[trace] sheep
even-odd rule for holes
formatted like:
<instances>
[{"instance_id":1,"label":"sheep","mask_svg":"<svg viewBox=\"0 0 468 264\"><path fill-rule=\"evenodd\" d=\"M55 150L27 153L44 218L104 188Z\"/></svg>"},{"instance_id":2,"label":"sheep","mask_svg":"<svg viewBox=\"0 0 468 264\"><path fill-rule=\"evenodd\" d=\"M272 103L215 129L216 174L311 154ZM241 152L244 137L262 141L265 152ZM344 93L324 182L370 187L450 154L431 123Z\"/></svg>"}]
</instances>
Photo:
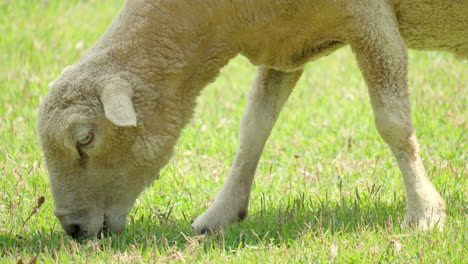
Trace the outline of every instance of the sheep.
<instances>
[{"instance_id":1,"label":"sheep","mask_svg":"<svg viewBox=\"0 0 468 264\"><path fill-rule=\"evenodd\" d=\"M377 130L395 156L402 174L406 191L407 209L404 224L426 230L442 227L446 217L446 207L444 201L426 174L412 123L407 84L407 48L450 51L460 58L468 56L468 6L465 0L442 1L398 0L268 0L242 1L196 0L128 0L121 12L94 45L73 65L68 67L49 86L49 90L41 105L38 120L38 132L48 171L55 207L55 213L66 233L75 238L94 236L104 228L116 233L124 231L127 215L143 188L159 177L159 171L168 161L182 129L192 117L198 95L207 84L214 81L219 71L234 56L241 54L258 66L257 77L248 97L248 103L240 125L239 146L229 175L209 208L194 221L191 227L197 233L215 232L247 217L250 192L256 167L269 134L283 106L299 78L306 63L327 55L346 45L351 46L368 87Z\"/></svg>"}]
</instances>

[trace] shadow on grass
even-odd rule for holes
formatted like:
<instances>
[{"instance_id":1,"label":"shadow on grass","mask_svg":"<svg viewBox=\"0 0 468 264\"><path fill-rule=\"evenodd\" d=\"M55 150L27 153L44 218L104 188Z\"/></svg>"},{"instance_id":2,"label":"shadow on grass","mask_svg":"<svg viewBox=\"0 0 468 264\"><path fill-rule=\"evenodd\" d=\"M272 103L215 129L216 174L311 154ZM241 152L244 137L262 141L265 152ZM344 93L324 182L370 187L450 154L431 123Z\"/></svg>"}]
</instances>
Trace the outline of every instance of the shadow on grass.
<instances>
[{"instance_id":1,"label":"shadow on grass","mask_svg":"<svg viewBox=\"0 0 468 264\"><path fill-rule=\"evenodd\" d=\"M177 208L167 208L166 213L154 213L150 215L136 212L131 216L126 231L118 235L112 235L99 239L93 239L79 243L68 237L60 229L49 232L42 230L31 231L30 235L23 237L19 237L12 234L0 233L0 244L1 250L0 257L17 255L26 252L38 254L49 254L55 250L63 250L65 246L68 252L76 250L88 250L92 253L98 250L109 252L121 252L137 248L139 252L147 250L156 250L161 253L179 251L186 251L193 248L209 250L217 249L229 252L248 246L281 245L292 243L299 238L318 239L326 234L347 233L360 233L364 230L384 230L388 228L394 230L394 225L399 226L405 207L403 198L394 198L392 202L381 201L379 190L368 192L364 197L356 192L353 196L346 197L336 200L330 200L326 194L324 200L305 195L301 195L297 197L289 196L280 202L272 202L264 195L260 196L260 201L255 201L251 214L244 222L234 225L221 234L195 236L190 229L190 221L186 219L176 219L169 213Z\"/></svg>"}]
</instances>

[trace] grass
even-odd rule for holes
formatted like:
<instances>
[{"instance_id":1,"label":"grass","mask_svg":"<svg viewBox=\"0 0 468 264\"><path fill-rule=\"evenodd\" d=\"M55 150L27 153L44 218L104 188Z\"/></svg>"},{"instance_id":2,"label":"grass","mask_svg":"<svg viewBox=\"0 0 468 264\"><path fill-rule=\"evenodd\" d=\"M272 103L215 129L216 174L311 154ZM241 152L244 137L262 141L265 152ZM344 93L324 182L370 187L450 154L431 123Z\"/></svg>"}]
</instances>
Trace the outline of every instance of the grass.
<instances>
[{"instance_id":1,"label":"grass","mask_svg":"<svg viewBox=\"0 0 468 264\"><path fill-rule=\"evenodd\" d=\"M399 224L405 213L405 198L399 170L389 150L376 132L365 86L349 49L345 49L319 61L310 64L286 106L268 142L259 165L251 199L250 214L247 220L228 229L223 234L208 236L194 236L189 229L190 221L203 211L223 181L235 153L239 122L255 70L244 58L237 57L224 69L216 82L205 89L200 98L196 116L184 132L176 148L176 154L157 181L142 194L130 215L127 230L122 234L79 244L65 235L53 213L53 203L48 186L47 175L35 131L38 104L47 91L47 84L57 76L64 67L76 61L80 54L94 42L122 6L123 0L58 1L0 0L0 263L36 262L45 263L139 263L144 262L239 263L463 263L468 258L467 183L467 63L454 60L451 54L410 52L410 82L414 121L421 146L421 152L429 175L447 202L449 218L444 232L423 232L402 229ZM45 197L45 203L27 220L41 195Z\"/></svg>"}]
</instances>

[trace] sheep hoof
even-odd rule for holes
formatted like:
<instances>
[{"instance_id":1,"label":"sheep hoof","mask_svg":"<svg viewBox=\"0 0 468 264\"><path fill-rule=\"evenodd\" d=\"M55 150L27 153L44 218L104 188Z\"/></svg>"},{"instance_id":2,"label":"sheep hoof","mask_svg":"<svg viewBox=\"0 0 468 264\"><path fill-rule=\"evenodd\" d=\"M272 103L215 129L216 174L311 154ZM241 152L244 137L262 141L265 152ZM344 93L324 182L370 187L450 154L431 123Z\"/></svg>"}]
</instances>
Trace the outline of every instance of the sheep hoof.
<instances>
[{"instance_id":1,"label":"sheep hoof","mask_svg":"<svg viewBox=\"0 0 468 264\"><path fill-rule=\"evenodd\" d=\"M227 227L236 222L241 221L247 216L247 209L234 210L230 207L225 207L217 206L215 204L202 214L192 223L191 228L194 233L199 234L205 234L222 233L223 229Z\"/></svg>"},{"instance_id":2,"label":"sheep hoof","mask_svg":"<svg viewBox=\"0 0 468 264\"><path fill-rule=\"evenodd\" d=\"M444 204L439 204L438 206L417 208L417 209L409 208L405 216L404 222L403 226L412 228L414 227L422 231L429 231L434 229L438 229L439 231L443 231L443 226L445 222L446 217L445 208Z\"/></svg>"}]
</instances>

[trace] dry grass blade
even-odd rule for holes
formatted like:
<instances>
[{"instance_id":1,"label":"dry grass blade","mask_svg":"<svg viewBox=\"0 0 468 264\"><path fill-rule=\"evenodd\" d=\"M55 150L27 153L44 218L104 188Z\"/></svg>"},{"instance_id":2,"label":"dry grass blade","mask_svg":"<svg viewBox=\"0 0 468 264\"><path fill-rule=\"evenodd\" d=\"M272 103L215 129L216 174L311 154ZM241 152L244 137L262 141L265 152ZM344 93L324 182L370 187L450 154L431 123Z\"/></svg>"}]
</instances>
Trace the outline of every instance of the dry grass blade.
<instances>
[{"instance_id":1,"label":"dry grass blade","mask_svg":"<svg viewBox=\"0 0 468 264\"><path fill-rule=\"evenodd\" d=\"M28 263L31 264L35 264L37 261L38 256L34 256L33 259Z\"/></svg>"},{"instance_id":2,"label":"dry grass blade","mask_svg":"<svg viewBox=\"0 0 468 264\"><path fill-rule=\"evenodd\" d=\"M36 214L40 207L44 204L45 200L45 198L42 194L37 200L36 206L33 209L29 215L23 222L23 223L19 232L20 233L23 231L25 226L34 214ZM20 239L24 238L22 236L17 234L16 237Z\"/></svg>"},{"instance_id":3,"label":"dry grass blade","mask_svg":"<svg viewBox=\"0 0 468 264\"><path fill-rule=\"evenodd\" d=\"M31 259L32 260L27 263L29 264L36 264L37 262L37 260L38 256L35 256ZM20 258L17 262L17 264L24 264L23 260Z\"/></svg>"},{"instance_id":4,"label":"dry grass blade","mask_svg":"<svg viewBox=\"0 0 468 264\"><path fill-rule=\"evenodd\" d=\"M35 206L30 214L23 223L23 225L22 229L34 214L36 214L39 209L43 204L45 201L45 197L41 195L38 199L37 202L36 206Z\"/></svg>"},{"instance_id":5,"label":"dry grass blade","mask_svg":"<svg viewBox=\"0 0 468 264\"><path fill-rule=\"evenodd\" d=\"M335 241L334 243L331 244L329 254L331 260L335 259L338 255L338 246Z\"/></svg>"}]
</instances>

